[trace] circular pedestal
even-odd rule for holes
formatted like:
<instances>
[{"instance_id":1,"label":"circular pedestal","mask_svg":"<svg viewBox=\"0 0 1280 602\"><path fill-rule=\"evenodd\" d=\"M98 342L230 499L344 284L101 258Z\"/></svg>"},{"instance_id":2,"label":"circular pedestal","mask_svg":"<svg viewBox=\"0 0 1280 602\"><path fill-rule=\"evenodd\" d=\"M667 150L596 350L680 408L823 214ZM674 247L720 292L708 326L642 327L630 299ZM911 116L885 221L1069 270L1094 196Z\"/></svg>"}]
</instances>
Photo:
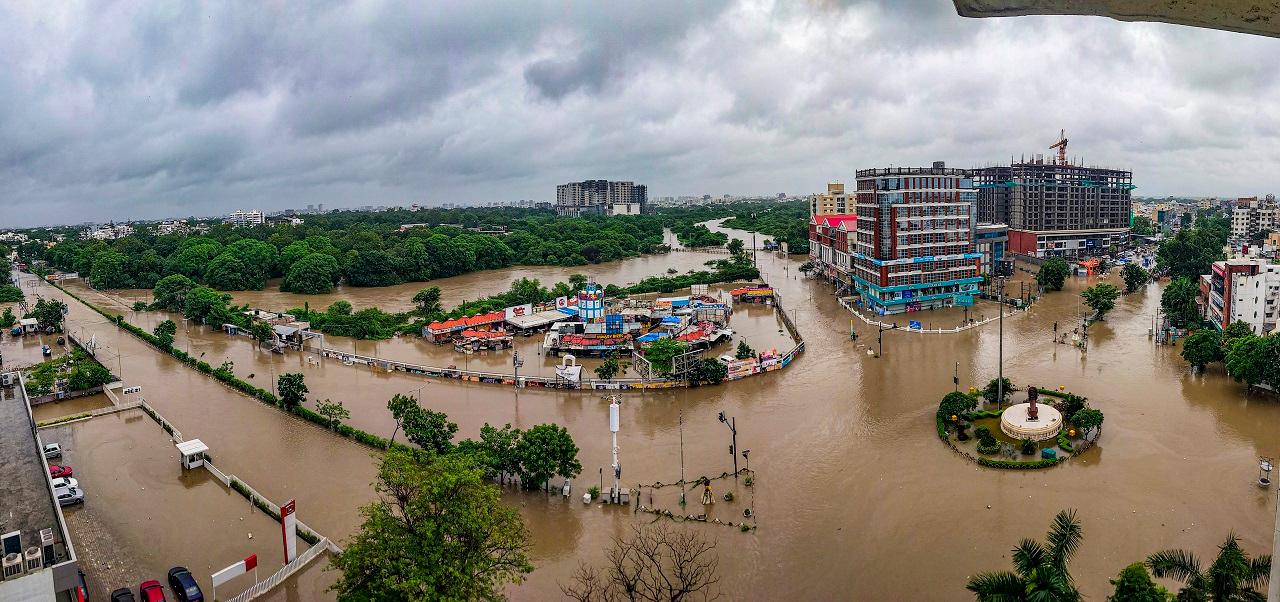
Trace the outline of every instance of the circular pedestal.
<instances>
[{"instance_id":1,"label":"circular pedestal","mask_svg":"<svg viewBox=\"0 0 1280 602\"><path fill-rule=\"evenodd\" d=\"M1062 426L1063 420L1060 412L1053 407L1037 403L1038 419L1033 421L1028 419L1029 404L1023 403L1008 407L1001 415L1001 431L1010 437L1018 440L1029 439L1036 441L1042 441L1056 437Z\"/></svg>"}]
</instances>

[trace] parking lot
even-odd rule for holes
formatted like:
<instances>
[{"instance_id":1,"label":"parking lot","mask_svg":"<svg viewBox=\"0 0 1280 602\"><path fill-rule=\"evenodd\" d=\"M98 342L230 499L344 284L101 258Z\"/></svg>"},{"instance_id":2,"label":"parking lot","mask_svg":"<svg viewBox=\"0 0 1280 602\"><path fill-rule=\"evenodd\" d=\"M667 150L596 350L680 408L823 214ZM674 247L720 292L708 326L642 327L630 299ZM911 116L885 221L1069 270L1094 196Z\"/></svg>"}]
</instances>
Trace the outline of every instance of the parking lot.
<instances>
[{"instance_id":1,"label":"parking lot","mask_svg":"<svg viewBox=\"0 0 1280 602\"><path fill-rule=\"evenodd\" d=\"M61 443L64 456L55 462L71 466L85 495L85 504L63 509L92 599L104 599L110 591L123 586L136 590L140 582L154 578L166 583L167 569L180 565L192 571L208 599L212 599L211 574L249 555L257 553L259 578L265 578L284 564L279 524L203 469L183 471L178 462L178 454L168 434L139 409L40 430L44 441ZM326 562L319 560L272 593L270 599L310 599L322 591L334 577L321 569ZM224 600L252 585L252 575L239 577L219 589L219 598ZM305 541L298 540L299 554L308 547ZM209 452L216 459L217 449Z\"/></svg>"}]
</instances>

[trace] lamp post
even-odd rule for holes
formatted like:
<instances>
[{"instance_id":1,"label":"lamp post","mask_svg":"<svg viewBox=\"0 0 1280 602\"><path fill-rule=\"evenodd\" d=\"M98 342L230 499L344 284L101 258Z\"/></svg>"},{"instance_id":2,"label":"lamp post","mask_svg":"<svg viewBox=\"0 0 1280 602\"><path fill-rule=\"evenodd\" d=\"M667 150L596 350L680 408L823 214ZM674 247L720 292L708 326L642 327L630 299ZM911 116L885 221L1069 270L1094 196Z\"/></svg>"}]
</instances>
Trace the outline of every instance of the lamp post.
<instances>
[{"instance_id":1,"label":"lamp post","mask_svg":"<svg viewBox=\"0 0 1280 602\"><path fill-rule=\"evenodd\" d=\"M1004 388L1003 387L1003 318L1005 307L1004 303L1005 281L1005 276L1002 274L999 279L999 320L998 365L997 388L997 399L998 409L1002 408Z\"/></svg>"},{"instance_id":2,"label":"lamp post","mask_svg":"<svg viewBox=\"0 0 1280 602\"><path fill-rule=\"evenodd\" d=\"M735 475L736 479L738 472L736 437L736 417L730 418L726 418L725 414L722 410L718 415L718 420L727 426L731 431L731 443L729 452L734 461Z\"/></svg>"},{"instance_id":3,"label":"lamp post","mask_svg":"<svg viewBox=\"0 0 1280 602\"><path fill-rule=\"evenodd\" d=\"M878 349L876 357L878 358L882 356L883 348L883 332L886 330L892 330L898 328L896 323L886 328L882 322L877 322L878 326Z\"/></svg>"},{"instance_id":4,"label":"lamp post","mask_svg":"<svg viewBox=\"0 0 1280 602\"><path fill-rule=\"evenodd\" d=\"M685 489L684 485L685 477L684 463L683 442L683 422L682 409L678 415L679 431L680 453L680 476L681 486L680 503L683 507L686 503L685 494Z\"/></svg>"},{"instance_id":5,"label":"lamp post","mask_svg":"<svg viewBox=\"0 0 1280 602\"><path fill-rule=\"evenodd\" d=\"M518 350L514 350L513 353L512 361L514 373L515 386L517 390L520 388L520 384L518 372L520 367L522 367L524 362L520 355Z\"/></svg>"}]
</instances>

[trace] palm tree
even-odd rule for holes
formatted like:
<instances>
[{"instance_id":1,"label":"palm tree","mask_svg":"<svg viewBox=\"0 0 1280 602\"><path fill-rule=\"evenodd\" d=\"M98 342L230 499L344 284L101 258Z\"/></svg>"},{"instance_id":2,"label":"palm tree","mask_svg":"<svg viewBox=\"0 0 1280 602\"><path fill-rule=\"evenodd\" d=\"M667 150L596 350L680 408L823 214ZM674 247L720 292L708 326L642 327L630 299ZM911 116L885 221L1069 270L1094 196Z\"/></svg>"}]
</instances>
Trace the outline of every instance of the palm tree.
<instances>
[{"instance_id":1,"label":"palm tree","mask_svg":"<svg viewBox=\"0 0 1280 602\"><path fill-rule=\"evenodd\" d=\"M1044 543L1031 539L1024 539L1011 551L1015 571L985 572L970 578L966 586L982 602L1078 602L1081 597L1068 570L1068 564L1080 545L1083 535L1082 528L1074 510L1063 510L1056 515Z\"/></svg>"},{"instance_id":2,"label":"palm tree","mask_svg":"<svg viewBox=\"0 0 1280 602\"><path fill-rule=\"evenodd\" d=\"M1181 602L1262 602L1266 600L1266 595L1255 590L1268 584L1272 556L1266 555L1251 559L1240 547L1237 536L1232 531L1219 549L1219 553L1206 572L1201 570L1199 561L1193 553L1183 550L1166 550L1150 555L1146 562L1154 576L1159 578L1168 577L1186 584L1179 592L1176 599Z\"/></svg>"}]
</instances>

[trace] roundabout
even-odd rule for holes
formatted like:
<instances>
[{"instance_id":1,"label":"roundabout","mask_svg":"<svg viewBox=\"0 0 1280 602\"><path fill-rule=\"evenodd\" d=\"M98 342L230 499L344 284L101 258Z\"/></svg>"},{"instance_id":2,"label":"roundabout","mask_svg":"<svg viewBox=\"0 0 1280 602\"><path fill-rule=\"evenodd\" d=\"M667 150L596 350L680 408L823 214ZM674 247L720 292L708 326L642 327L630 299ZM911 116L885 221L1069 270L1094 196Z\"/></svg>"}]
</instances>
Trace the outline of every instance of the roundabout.
<instances>
[{"instance_id":1,"label":"roundabout","mask_svg":"<svg viewBox=\"0 0 1280 602\"><path fill-rule=\"evenodd\" d=\"M1014 405L1004 410L1001 415L1000 428L1003 433L1016 440L1029 439L1036 442L1056 438L1063 426L1063 418L1061 412L1051 406L1036 403L1036 388L1030 388L1028 392L1028 402Z\"/></svg>"}]
</instances>

